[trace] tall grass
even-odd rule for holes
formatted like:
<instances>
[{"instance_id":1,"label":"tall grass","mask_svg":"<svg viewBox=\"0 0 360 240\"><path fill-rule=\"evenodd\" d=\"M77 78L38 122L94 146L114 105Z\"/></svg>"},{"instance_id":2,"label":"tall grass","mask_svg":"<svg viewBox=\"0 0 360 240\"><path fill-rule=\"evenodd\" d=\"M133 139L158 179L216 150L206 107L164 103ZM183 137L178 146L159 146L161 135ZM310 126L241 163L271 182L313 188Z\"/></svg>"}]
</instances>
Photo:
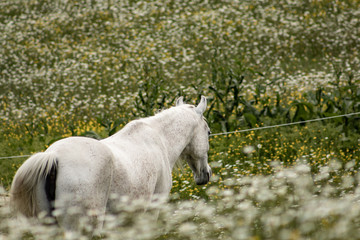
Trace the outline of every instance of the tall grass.
<instances>
[{"instance_id":1,"label":"tall grass","mask_svg":"<svg viewBox=\"0 0 360 240\"><path fill-rule=\"evenodd\" d=\"M354 0L338 1L209 1L165 1L161 2L105 0L101 1L45 0L23 1L0 1L0 156L28 154L46 149L53 142L64 137L78 135L101 138L111 135L132 119L153 115L156 111L172 106L177 96L185 96L187 102L195 103L201 94L208 97L209 106L206 116L213 133L256 127L356 112L360 111L359 45L360 31L359 2ZM206 186L195 186L189 168L174 173L172 193L168 202L155 202L146 213L139 211L141 202L125 208L120 202L122 213L107 216L108 224L100 234L100 238L155 239L354 239L359 235L358 174L360 151L360 126L359 115L311 124L210 137L209 161L214 173L211 183ZM62 229L28 220L12 220L6 206L0 208L0 236L8 239L29 238L63 238ZM8 189L15 171L25 159L0 159L0 199ZM85 217L82 231L73 237L85 237L90 228ZM156 211L160 212L157 222L153 217Z\"/></svg>"}]
</instances>

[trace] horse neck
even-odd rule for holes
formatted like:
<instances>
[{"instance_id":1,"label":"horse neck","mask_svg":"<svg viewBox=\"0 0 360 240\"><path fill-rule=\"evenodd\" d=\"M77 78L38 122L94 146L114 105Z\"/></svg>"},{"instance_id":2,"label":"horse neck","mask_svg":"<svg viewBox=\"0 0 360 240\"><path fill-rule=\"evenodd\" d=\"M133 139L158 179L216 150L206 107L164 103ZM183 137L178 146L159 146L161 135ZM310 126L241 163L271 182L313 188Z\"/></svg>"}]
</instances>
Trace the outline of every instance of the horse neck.
<instances>
[{"instance_id":1,"label":"horse neck","mask_svg":"<svg viewBox=\"0 0 360 240\"><path fill-rule=\"evenodd\" d=\"M159 130L162 134L161 135L165 138L171 169L175 164L179 158L184 149L189 143L193 136L193 131L197 123L196 117L196 113L192 111L189 107L185 108L175 107L177 108L167 110L159 114L152 119L158 126Z\"/></svg>"}]
</instances>

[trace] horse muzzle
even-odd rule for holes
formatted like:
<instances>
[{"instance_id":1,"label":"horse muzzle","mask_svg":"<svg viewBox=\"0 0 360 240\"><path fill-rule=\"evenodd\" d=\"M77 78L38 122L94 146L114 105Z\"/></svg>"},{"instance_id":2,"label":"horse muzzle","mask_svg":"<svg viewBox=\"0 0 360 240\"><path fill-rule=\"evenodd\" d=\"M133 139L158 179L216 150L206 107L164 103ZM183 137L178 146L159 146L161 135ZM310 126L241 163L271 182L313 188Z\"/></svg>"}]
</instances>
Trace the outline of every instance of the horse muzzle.
<instances>
[{"instance_id":1,"label":"horse muzzle","mask_svg":"<svg viewBox=\"0 0 360 240\"><path fill-rule=\"evenodd\" d=\"M211 166L207 166L207 168L201 170L199 175L195 176L195 181L197 185L204 185L208 183L209 182L212 175L212 171L210 167Z\"/></svg>"}]
</instances>

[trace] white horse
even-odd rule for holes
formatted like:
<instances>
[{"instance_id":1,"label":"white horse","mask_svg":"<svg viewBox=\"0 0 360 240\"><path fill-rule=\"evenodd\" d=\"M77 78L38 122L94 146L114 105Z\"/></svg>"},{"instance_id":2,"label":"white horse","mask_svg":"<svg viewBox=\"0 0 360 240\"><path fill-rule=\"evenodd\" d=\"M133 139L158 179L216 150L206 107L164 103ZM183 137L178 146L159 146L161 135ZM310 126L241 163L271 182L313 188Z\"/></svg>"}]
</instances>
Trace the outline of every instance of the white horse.
<instances>
[{"instance_id":1,"label":"white horse","mask_svg":"<svg viewBox=\"0 0 360 240\"><path fill-rule=\"evenodd\" d=\"M51 217L53 210L63 211L64 214L56 216L57 222L67 230L76 230L79 219L66 213L71 207L76 206L84 210L80 214L85 214L85 210L96 210L95 219L101 227L103 220L96 220L105 214L107 208L110 204L110 195L125 196L130 199L142 198L150 200L156 195L168 195L172 186L172 170L177 160L181 157L185 159L193 172L195 181L198 185L206 184L209 180L212 173L208 163L208 153L209 147L208 138L210 130L203 116L206 106L206 98L202 96L201 101L198 106L184 104L182 97L177 100L176 106L161 112L152 117L131 121L123 129L112 136L99 141L94 139L82 137L71 137L60 140L51 145L45 152L35 154L24 162L15 175L11 188L11 201L13 208L28 217L37 216L43 211Z\"/></svg>"}]
</instances>

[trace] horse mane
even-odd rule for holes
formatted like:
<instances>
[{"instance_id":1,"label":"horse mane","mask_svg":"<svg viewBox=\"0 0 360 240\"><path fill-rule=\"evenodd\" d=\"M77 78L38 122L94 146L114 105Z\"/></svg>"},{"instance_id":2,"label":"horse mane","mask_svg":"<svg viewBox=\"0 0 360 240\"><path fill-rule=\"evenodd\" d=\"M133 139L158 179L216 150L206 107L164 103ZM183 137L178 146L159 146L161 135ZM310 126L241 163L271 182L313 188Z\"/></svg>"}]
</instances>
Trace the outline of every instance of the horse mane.
<instances>
[{"instance_id":1,"label":"horse mane","mask_svg":"<svg viewBox=\"0 0 360 240\"><path fill-rule=\"evenodd\" d=\"M172 106L174 107L160 109L156 111L154 116L156 116L163 113L164 112L165 112L172 109L180 109L176 106ZM184 104L180 106L182 107L191 108L195 108L195 106L193 105L188 104Z\"/></svg>"},{"instance_id":2,"label":"horse mane","mask_svg":"<svg viewBox=\"0 0 360 240\"><path fill-rule=\"evenodd\" d=\"M197 108L193 105L187 104L182 104L184 105L169 108L167 109L161 109L153 116L147 117L149 118L158 117L156 116L160 117L164 114L168 113L170 110L175 111L179 111L181 109L192 109ZM201 119L205 122L207 127L209 128L207 119L203 116L201 116ZM145 119L147 119L146 117Z\"/></svg>"}]
</instances>

